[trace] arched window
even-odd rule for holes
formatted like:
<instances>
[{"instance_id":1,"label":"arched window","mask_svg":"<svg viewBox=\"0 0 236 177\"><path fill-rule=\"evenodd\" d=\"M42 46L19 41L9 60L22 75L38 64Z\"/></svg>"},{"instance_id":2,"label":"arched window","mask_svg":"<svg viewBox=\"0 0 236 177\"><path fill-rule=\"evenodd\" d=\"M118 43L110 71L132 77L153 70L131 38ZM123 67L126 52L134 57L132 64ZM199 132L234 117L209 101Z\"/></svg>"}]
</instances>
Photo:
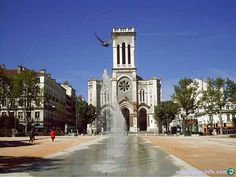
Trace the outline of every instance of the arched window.
<instances>
[{"instance_id":1,"label":"arched window","mask_svg":"<svg viewBox=\"0 0 236 177\"><path fill-rule=\"evenodd\" d=\"M142 88L140 91L140 102L144 102L145 100L145 92Z\"/></svg>"},{"instance_id":2,"label":"arched window","mask_svg":"<svg viewBox=\"0 0 236 177\"><path fill-rule=\"evenodd\" d=\"M131 64L131 57L130 44L128 46L128 64Z\"/></svg>"},{"instance_id":3,"label":"arched window","mask_svg":"<svg viewBox=\"0 0 236 177\"><path fill-rule=\"evenodd\" d=\"M125 57L126 53L125 55L125 43L122 43L122 64L123 64L127 63L124 61L126 60Z\"/></svg>"},{"instance_id":4,"label":"arched window","mask_svg":"<svg viewBox=\"0 0 236 177\"><path fill-rule=\"evenodd\" d=\"M117 45L117 64L120 64L120 45Z\"/></svg>"}]
</instances>

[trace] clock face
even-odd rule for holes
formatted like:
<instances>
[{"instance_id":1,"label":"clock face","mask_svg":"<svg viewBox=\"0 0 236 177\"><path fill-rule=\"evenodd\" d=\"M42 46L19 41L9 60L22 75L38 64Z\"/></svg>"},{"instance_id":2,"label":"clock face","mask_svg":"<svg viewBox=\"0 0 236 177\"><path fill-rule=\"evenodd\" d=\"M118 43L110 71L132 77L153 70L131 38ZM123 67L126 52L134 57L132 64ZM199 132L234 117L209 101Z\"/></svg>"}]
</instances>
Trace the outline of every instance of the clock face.
<instances>
[{"instance_id":1,"label":"clock face","mask_svg":"<svg viewBox=\"0 0 236 177\"><path fill-rule=\"evenodd\" d=\"M124 92L126 92L130 90L130 81L127 79L122 79L119 83L118 85L119 89L120 90Z\"/></svg>"}]
</instances>

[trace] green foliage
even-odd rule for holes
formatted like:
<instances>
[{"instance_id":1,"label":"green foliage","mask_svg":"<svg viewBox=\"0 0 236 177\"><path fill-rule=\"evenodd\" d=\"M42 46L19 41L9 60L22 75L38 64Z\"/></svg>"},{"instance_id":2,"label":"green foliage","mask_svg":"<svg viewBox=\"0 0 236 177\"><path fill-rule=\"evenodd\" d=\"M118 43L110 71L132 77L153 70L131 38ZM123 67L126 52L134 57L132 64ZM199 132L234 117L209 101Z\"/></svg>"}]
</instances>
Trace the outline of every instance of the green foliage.
<instances>
[{"instance_id":1,"label":"green foliage","mask_svg":"<svg viewBox=\"0 0 236 177\"><path fill-rule=\"evenodd\" d=\"M19 96L18 97L23 100L24 104L24 111L26 124L29 124L30 120L29 122L30 117L27 116L27 112L31 112L35 108L33 102L34 104L39 97L40 97L40 93L39 80L36 73L34 71L30 71L26 70L27 71L22 71L22 72L16 75L16 80L15 85L17 92ZM25 131L26 133L27 131L27 125Z\"/></svg>"},{"instance_id":2,"label":"green foliage","mask_svg":"<svg viewBox=\"0 0 236 177\"><path fill-rule=\"evenodd\" d=\"M69 115L69 113L64 105L58 103L55 107L55 110L51 111L53 112L53 115L54 119L61 121L65 120Z\"/></svg>"},{"instance_id":3,"label":"green foliage","mask_svg":"<svg viewBox=\"0 0 236 177\"><path fill-rule=\"evenodd\" d=\"M15 128L15 124L17 127L18 121L16 121L14 117L2 116L0 118L0 136L4 137L8 137L12 135L12 130L10 129Z\"/></svg>"},{"instance_id":4,"label":"green foliage","mask_svg":"<svg viewBox=\"0 0 236 177\"><path fill-rule=\"evenodd\" d=\"M11 129L4 128L0 128L0 137L8 137L12 136L12 133Z\"/></svg>"},{"instance_id":5,"label":"green foliage","mask_svg":"<svg viewBox=\"0 0 236 177\"><path fill-rule=\"evenodd\" d=\"M18 94L15 83L16 79L16 78L10 75L6 75L4 71L5 70L1 68L0 71L0 101L4 100L8 100L6 101L6 105L8 110L8 112L10 108L14 108L14 105L11 104L15 101L15 99L18 95Z\"/></svg>"},{"instance_id":6,"label":"green foliage","mask_svg":"<svg viewBox=\"0 0 236 177\"><path fill-rule=\"evenodd\" d=\"M177 114L179 110L179 106L178 104L173 102L174 101L165 101L161 102L158 106L155 106L155 118L157 122L161 123L161 125L165 125L166 126L166 130L168 130L168 126L170 122L174 119L176 114Z\"/></svg>"},{"instance_id":7,"label":"green foliage","mask_svg":"<svg viewBox=\"0 0 236 177\"><path fill-rule=\"evenodd\" d=\"M92 105L88 105L88 103L81 98L83 97L77 97L76 104L76 110L77 124L79 132L80 133L85 133L87 128L87 124L89 124L93 122L96 118L97 116L97 112L96 107L95 107Z\"/></svg>"},{"instance_id":8,"label":"green foliage","mask_svg":"<svg viewBox=\"0 0 236 177\"><path fill-rule=\"evenodd\" d=\"M235 116L232 120L233 125L235 132L236 130L236 118Z\"/></svg>"},{"instance_id":9,"label":"green foliage","mask_svg":"<svg viewBox=\"0 0 236 177\"><path fill-rule=\"evenodd\" d=\"M55 135L58 136L63 136L64 134L62 130L58 129L56 130L55 131Z\"/></svg>"},{"instance_id":10,"label":"green foliage","mask_svg":"<svg viewBox=\"0 0 236 177\"><path fill-rule=\"evenodd\" d=\"M202 93L202 95L199 102L199 107L203 108L205 112L210 116L208 117L214 116L212 115L216 113L215 110L215 105L217 100L216 100L217 98L216 97L217 93L215 89L214 90L213 81L214 83L213 79L209 78L207 80L207 88L206 90L202 90L201 95ZM211 119L209 123L212 127L213 125L213 120Z\"/></svg>"},{"instance_id":11,"label":"green foliage","mask_svg":"<svg viewBox=\"0 0 236 177\"><path fill-rule=\"evenodd\" d=\"M16 88L18 91L19 96L25 100L27 101L25 102L30 102L34 101L38 97L40 92L39 81L37 75L34 71L24 71L19 74L17 74L16 78ZM32 105L30 104L26 104L26 107L30 109Z\"/></svg>"},{"instance_id":12,"label":"green foliage","mask_svg":"<svg viewBox=\"0 0 236 177\"><path fill-rule=\"evenodd\" d=\"M192 80L193 79L185 78L179 81L177 85L174 86L174 97L173 95L174 102L175 102L181 107L184 112L184 115L182 116L183 120L182 122L183 132L184 136L186 134L185 127L185 122L186 118L189 114L194 112L198 105L197 96L199 95L198 88L198 84L197 82Z\"/></svg>"},{"instance_id":13,"label":"green foliage","mask_svg":"<svg viewBox=\"0 0 236 177\"><path fill-rule=\"evenodd\" d=\"M230 138L236 138L236 135L229 135Z\"/></svg>"},{"instance_id":14,"label":"green foliage","mask_svg":"<svg viewBox=\"0 0 236 177\"><path fill-rule=\"evenodd\" d=\"M4 69L0 67L0 101L5 100L6 100L6 105L8 112L8 116L10 112L11 111L15 111L17 110L16 103L18 100L24 107L24 111L26 119L26 124L28 124L29 120L30 117L26 117L26 112L31 112L35 107L36 100L39 100L40 94L39 81L36 73L33 71L26 70L19 73L15 75L6 75ZM27 125L26 127L27 130Z\"/></svg>"},{"instance_id":15,"label":"green foliage","mask_svg":"<svg viewBox=\"0 0 236 177\"><path fill-rule=\"evenodd\" d=\"M229 79L226 79L226 90L225 95L226 93L226 98L235 105L236 103L236 83L233 81ZM235 108L236 110L236 107L234 107Z\"/></svg>"},{"instance_id":16,"label":"green foliage","mask_svg":"<svg viewBox=\"0 0 236 177\"><path fill-rule=\"evenodd\" d=\"M207 81L207 90L203 90L202 92L202 96L200 102L201 103L200 105L208 114L210 116L217 113L220 121L220 133L223 134L223 130L222 126L223 122L222 116L222 112L226 104L227 104L231 101L232 102L235 98L234 99L236 92L236 87L234 82L228 79L224 79L219 77L219 78L214 79L208 78ZM212 124L212 119L210 122L211 126Z\"/></svg>"},{"instance_id":17,"label":"green foliage","mask_svg":"<svg viewBox=\"0 0 236 177\"><path fill-rule=\"evenodd\" d=\"M4 128L8 129L15 128L15 123L18 124L18 121L15 120L15 117L1 116L0 119L0 128Z\"/></svg>"},{"instance_id":18,"label":"green foliage","mask_svg":"<svg viewBox=\"0 0 236 177\"><path fill-rule=\"evenodd\" d=\"M175 85L174 88L174 95L173 97L174 101L178 103L181 108L185 111L186 115L190 114L192 112L196 109L198 104L196 99L198 95L199 94L197 90L198 90L198 84L197 82L192 80L193 79L185 78L183 79L181 79L178 83L178 85Z\"/></svg>"}]
</instances>

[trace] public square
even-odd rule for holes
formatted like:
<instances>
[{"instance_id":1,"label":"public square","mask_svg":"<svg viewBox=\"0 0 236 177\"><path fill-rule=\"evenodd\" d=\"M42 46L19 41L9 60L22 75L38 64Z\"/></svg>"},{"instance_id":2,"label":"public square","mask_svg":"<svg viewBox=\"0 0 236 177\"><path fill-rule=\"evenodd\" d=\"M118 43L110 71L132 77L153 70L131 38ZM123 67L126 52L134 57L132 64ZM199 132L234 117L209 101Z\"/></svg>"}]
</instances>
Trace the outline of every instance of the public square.
<instances>
[{"instance_id":1,"label":"public square","mask_svg":"<svg viewBox=\"0 0 236 177\"><path fill-rule=\"evenodd\" d=\"M236 176L236 61L236 0L151 0L147 1L139 0L98 0L46 0L0 0L0 153L0 177L98 177L102 176L121 177L169 177L184 176L203 177L207 176L218 177Z\"/></svg>"},{"instance_id":2,"label":"public square","mask_svg":"<svg viewBox=\"0 0 236 177\"><path fill-rule=\"evenodd\" d=\"M213 174L225 171L230 167L235 167L236 161L236 139L224 137L186 137L164 136L149 136L133 134L126 136L113 147L109 142L111 137L109 136L97 136L57 137L55 142L51 142L50 137L37 137L35 144L29 145L27 138L0 138L1 145L0 152L1 155L0 166L1 176L77 176L208 176L229 176L226 174ZM200 173L203 171L209 173L206 175Z\"/></svg>"}]
</instances>

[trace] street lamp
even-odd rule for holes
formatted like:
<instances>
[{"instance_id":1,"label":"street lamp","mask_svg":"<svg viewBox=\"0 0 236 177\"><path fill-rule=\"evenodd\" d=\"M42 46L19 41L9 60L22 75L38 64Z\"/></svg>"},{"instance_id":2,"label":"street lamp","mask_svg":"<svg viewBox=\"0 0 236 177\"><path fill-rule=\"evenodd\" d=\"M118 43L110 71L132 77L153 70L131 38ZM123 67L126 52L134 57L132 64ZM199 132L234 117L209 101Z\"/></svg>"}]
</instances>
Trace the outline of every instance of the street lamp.
<instances>
[{"instance_id":1,"label":"street lamp","mask_svg":"<svg viewBox=\"0 0 236 177\"><path fill-rule=\"evenodd\" d=\"M54 115L53 117L53 112L55 108L55 105L52 105L51 108L51 126L54 126L53 125L54 120L53 122ZM54 127L52 127L52 128L53 128Z\"/></svg>"},{"instance_id":2,"label":"street lamp","mask_svg":"<svg viewBox=\"0 0 236 177\"><path fill-rule=\"evenodd\" d=\"M77 113L76 120L76 131L77 133L78 123L79 113Z\"/></svg>"}]
</instances>

